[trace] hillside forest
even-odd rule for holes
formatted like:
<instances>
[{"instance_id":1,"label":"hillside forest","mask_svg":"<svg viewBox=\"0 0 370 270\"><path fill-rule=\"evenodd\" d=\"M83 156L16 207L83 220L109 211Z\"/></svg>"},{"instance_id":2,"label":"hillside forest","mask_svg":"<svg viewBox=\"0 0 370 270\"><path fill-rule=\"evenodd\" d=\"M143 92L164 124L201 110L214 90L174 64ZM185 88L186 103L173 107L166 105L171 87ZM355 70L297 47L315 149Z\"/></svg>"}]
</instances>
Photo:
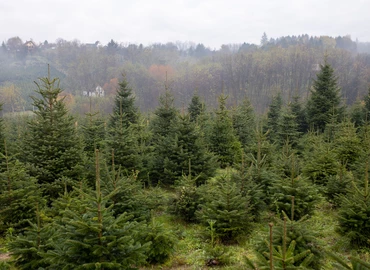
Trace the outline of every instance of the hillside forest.
<instances>
[{"instance_id":1,"label":"hillside forest","mask_svg":"<svg viewBox=\"0 0 370 270\"><path fill-rule=\"evenodd\" d=\"M118 44L112 40L107 46L59 40L55 43L28 44L15 37L3 43L0 56L0 269L206 269L212 267L230 269L370 269L370 194L369 190L370 132L370 58L367 43L354 42L348 37L310 37L306 35L269 39L264 33L260 44L225 45L213 51L201 44L154 44L150 46Z\"/></svg>"}]
</instances>

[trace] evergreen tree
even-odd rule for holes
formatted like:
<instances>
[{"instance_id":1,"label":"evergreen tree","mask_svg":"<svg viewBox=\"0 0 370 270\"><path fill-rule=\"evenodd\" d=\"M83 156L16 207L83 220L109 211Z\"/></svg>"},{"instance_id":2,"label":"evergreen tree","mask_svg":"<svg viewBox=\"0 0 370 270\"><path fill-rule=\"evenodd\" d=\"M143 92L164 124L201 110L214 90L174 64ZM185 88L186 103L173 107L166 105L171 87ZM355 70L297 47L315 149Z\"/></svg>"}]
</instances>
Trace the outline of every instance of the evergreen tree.
<instances>
[{"instance_id":1,"label":"evergreen tree","mask_svg":"<svg viewBox=\"0 0 370 270\"><path fill-rule=\"evenodd\" d=\"M253 218L253 213L251 212L250 197L242 194L240 187L231 179L230 175L224 174L214 180L214 182L209 182L203 186L204 190L204 203L202 203L201 208L197 213L200 220L206 225L211 220L215 221L214 227L216 234L222 241L226 242L235 240L240 235L249 231L249 226Z\"/></svg>"},{"instance_id":2,"label":"evergreen tree","mask_svg":"<svg viewBox=\"0 0 370 270\"><path fill-rule=\"evenodd\" d=\"M51 264L45 259L45 255L47 251L53 249L50 245L50 240L53 236L55 232L55 227L51 226L47 222L45 225L40 216L40 211L36 208L36 223L30 222L30 226L26 229L24 233L16 236L12 236L12 238L8 245L8 248L15 265L19 269L25 270L42 269L47 269Z\"/></svg>"},{"instance_id":3,"label":"evergreen tree","mask_svg":"<svg viewBox=\"0 0 370 270\"><path fill-rule=\"evenodd\" d=\"M200 135L199 130L195 123L190 121L189 115L179 116L179 121L176 130L176 143L179 149L175 162L177 166L172 170L176 170L175 174L179 179L183 174L187 175L191 174L192 176L197 178L196 183L198 185L205 183L206 180L214 175L216 167L216 163L214 155L207 151L206 147ZM170 168L166 169L171 170Z\"/></svg>"},{"instance_id":4,"label":"evergreen tree","mask_svg":"<svg viewBox=\"0 0 370 270\"><path fill-rule=\"evenodd\" d=\"M289 105L291 113L295 116L295 119L298 126L298 132L300 132L302 134L306 132L307 132L308 126L307 128L306 114L305 110L302 106L299 100L299 97L294 95L293 100Z\"/></svg>"},{"instance_id":5,"label":"evergreen tree","mask_svg":"<svg viewBox=\"0 0 370 270\"><path fill-rule=\"evenodd\" d=\"M151 128L153 135L154 158L152 172L151 170L150 177L153 184L161 183L167 185L172 185L176 179L177 175L173 173L172 168L176 166L175 160L180 150L177 143L176 129L178 121L178 112L173 103L174 101L173 96L167 88L166 91L160 97L159 101L160 105L155 111L154 118L151 123Z\"/></svg>"},{"instance_id":6,"label":"evergreen tree","mask_svg":"<svg viewBox=\"0 0 370 270\"><path fill-rule=\"evenodd\" d=\"M28 122L28 129L25 135L22 150L22 159L28 164L31 175L35 176L46 194L52 198L56 198L65 184L71 186L78 179L83 178L83 169L82 171L83 157L82 144L76 133L74 124L74 120L68 113L63 100L58 97L62 91L59 85L59 79L55 78L51 80L49 76L48 77L39 79L39 83L35 82L38 89L35 91L42 96L40 98L32 97L33 101L33 105L38 109L34 112L36 116Z\"/></svg>"},{"instance_id":7,"label":"evergreen tree","mask_svg":"<svg viewBox=\"0 0 370 270\"><path fill-rule=\"evenodd\" d=\"M289 247L294 242L294 247L291 256L296 256L299 254L306 253L309 257L304 264L306 264L306 268L319 270L322 269L323 265L324 254L322 248L323 243L319 240L319 236L318 232L313 230L309 220L305 218L298 220L291 220L283 211L283 219L277 219L276 224L273 228L273 236L271 240L273 247L281 246L283 249ZM265 242L266 237L256 245L256 249L258 252L263 254L269 251L269 247ZM307 258L299 256L296 260L292 261L293 266L297 267ZM281 261L281 256L278 261Z\"/></svg>"},{"instance_id":8,"label":"evergreen tree","mask_svg":"<svg viewBox=\"0 0 370 270\"><path fill-rule=\"evenodd\" d=\"M269 223L270 232L269 233L269 241L265 241L263 247L257 247L256 253L257 257L256 263L258 266L257 268L247 257L247 262L248 266L255 270L262 269L280 269L284 270L293 269L318 269L317 267L313 267L314 254L312 254L310 249L300 246L296 241L291 239L292 227L287 224L287 219L285 218L281 227L281 222L277 227L273 227L273 223ZM277 233L279 237L275 237Z\"/></svg>"},{"instance_id":9,"label":"evergreen tree","mask_svg":"<svg viewBox=\"0 0 370 270\"><path fill-rule=\"evenodd\" d=\"M245 98L240 105L233 109L232 115L233 127L235 131L236 135L244 148L252 145L255 141L255 135L254 131L255 123L255 117L253 108L248 98Z\"/></svg>"},{"instance_id":10,"label":"evergreen tree","mask_svg":"<svg viewBox=\"0 0 370 270\"><path fill-rule=\"evenodd\" d=\"M294 152L283 153L282 164L287 163L289 172L289 175L284 175L279 179L274 181L270 189L270 193L272 197L272 202L271 208L277 211L277 215L282 211L288 213L292 210L291 220L298 220L307 215L312 215L316 205L320 200L320 196L317 187L308 181L300 175L297 156Z\"/></svg>"},{"instance_id":11,"label":"evergreen tree","mask_svg":"<svg viewBox=\"0 0 370 270\"><path fill-rule=\"evenodd\" d=\"M367 95L364 98L364 102L363 115L364 117L363 122L370 122L370 87L369 87Z\"/></svg>"},{"instance_id":12,"label":"evergreen tree","mask_svg":"<svg viewBox=\"0 0 370 270\"><path fill-rule=\"evenodd\" d=\"M0 168L0 233L4 233L10 227L18 231L30 225L27 220L35 220L35 215L36 205L42 205L43 201L41 197L41 192L36 179L28 175L24 166L18 160L9 157L5 150L5 155L3 155L4 163Z\"/></svg>"},{"instance_id":13,"label":"evergreen tree","mask_svg":"<svg viewBox=\"0 0 370 270\"><path fill-rule=\"evenodd\" d=\"M190 173L188 176L184 175L180 178L176 186L176 194L172 201L170 199L169 207L171 212L178 216L180 218L187 222L194 222L196 219L196 211L198 210L201 199L200 192L195 183L197 178L193 178Z\"/></svg>"},{"instance_id":14,"label":"evergreen tree","mask_svg":"<svg viewBox=\"0 0 370 270\"><path fill-rule=\"evenodd\" d=\"M341 207L339 211L339 225L338 230L340 234L347 236L354 247L370 247L370 197L368 173L369 167L368 157L366 161L364 182L360 185L353 180L352 183L352 187L348 191L346 195L341 195Z\"/></svg>"},{"instance_id":15,"label":"evergreen tree","mask_svg":"<svg viewBox=\"0 0 370 270\"><path fill-rule=\"evenodd\" d=\"M216 117L213 122L209 136L210 150L215 153L222 169L232 165L240 159L242 150L241 145L237 138L233 129L232 122L228 111L226 107L226 101L227 97L222 94L219 98L219 107L216 113Z\"/></svg>"},{"instance_id":16,"label":"evergreen tree","mask_svg":"<svg viewBox=\"0 0 370 270\"><path fill-rule=\"evenodd\" d=\"M117 168L120 167L127 174L125 175L130 175L136 172L141 170L142 166L142 162L141 157L139 151L138 139L137 139L134 127L130 124L128 127L124 126L122 116L122 125L117 125L110 129L107 142L107 152L110 153L113 149L114 153L114 163ZM108 162L111 166L113 161L109 158Z\"/></svg>"},{"instance_id":17,"label":"evergreen tree","mask_svg":"<svg viewBox=\"0 0 370 270\"><path fill-rule=\"evenodd\" d=\"M96 149L102 150L104 148L104 144L106 137L105 124L104 120L100 117L99 117L98 113L91 113L86 114L87 118L84 125L82 125L82 129L84 140L84 151L88 156L93 157Z\"/></svg>"},{"instance_id":18,"label":"evergreen tree","mask_svg":"<svg viewBox=\"0 0 370 270\"><path fill-rule=\"evenodd\" d=\"M269 108L267 115L267 124L266 129L270 130L269 134L269 138L271 142L275 142L277 140L278 136L279 127L278 125L278 121L280 117L283 103L282 98L280 93L279 93L275 96L274 96L270 105Z\"/></svg>"},{"instance_id":19,"label":"evergreen tree","mask_svg":"<svg viewBox=\"0 0 370 270\"><path fill-rule=\"evenodd\" d=\"M136 131L132 124L138 124L138 112L135 106L135 98L132 94L132 90L128 86L128 84L125 78L119 83L119 88L117 91L115 98L115 103L113 108L113 112L111 116L109 128L109 135L107 143L107 152L110 153L112 149L114 150L115 162L116 166L120 166L127 175L131 175L135 171L140 171L142 166L141 160L139 152L139 148Z\"/></svg>"},{"instance_id":20,"label":"evergreen tree","mask_svg":"<svg viewBox=\"0 0 370 270\"><path fill-rule=\"evenodd\" d=\"M146 257L145 253L148 249L149 243L143 241L144 236L141 232L145 230L144 224L138 223L131 220L130 214L126 213L114 217L111 207L107 206L109 196L103 196L100 187L100 176L99 159L97 156L96 161L96 193L93 193L81 191L78 204L87 206L80 210L68 207L63 211L63 215L52 243L53 250L48 252L47 257L48 261L52 264L55 269L129 269L144 263Z\"/></svg>"},{"instance_id":21,"label":"evergreen tree","mask_svg":"<svg viewBox=\"0 0 370 270\"><path fill-rule=\"evenodd\" d=\"M2 111L2 105L0 102L0 165L2 161L1 153L4 154L4 148L5 138L4 129L5 129L3 124Z\"/></svg>"},{"instance_id":22,"label":"evergreen tree","mask_svg":"<svg viewBox=\"0 0 370 270\"><path fill-rule=\"evenodd\" d=\"M305 145L304 148L304 158L303 175L309 179L314 183L319 184L324 186L327 184L329 177L336 175L340 167L340 163L338 161L337 156L333 148L332 144L324 141L323 136L317 135L313 133L308 133L305 137L301 142Z\"/></svg>"},{"instance_id":23,"label":"evergreen tree","mask_svg":"<svg viewBox=\"0 0 370 270\"><path fill-rule=\"evenodd\" d=\"M338 161L342 164L348 169L352 169L359 157L360 157L361 149L362 148L360 139L357 134L357 130L352 122L348 119L347 119L339 124L337 133L334 140L334 148L337 155Z\"/></svg>"},{"instance_id":24,"label":"evergreen tree","mask_svg":"<svg viewBox=\"0 0 370 270\"><path fill-rule=\"evenodd\" d=\"M317 75L316 79L313 83L313 90L311 91L311 95L307 103L307 115L308 123L310 127L323 132L327 123L329 122L331 113L339 116L337 117L341 117L342 112L343 108L340 108L340 89L337 84L337 78L335 77L333 68L328 63L326 59L325 60L324 65L320 65L321 69Z\"/></svg>"},{"instance_id":25,"label":"evergreen tree","mask_svg":"<svg viewBox=\"0 0 370 270\"><path fill-rule=\"evenodd\" d=\"M198 116L202 114L204 111L204 103L201 101L199 96L195 93L192 98L191 102L188 107L188 112L190 116L190 120L193 122L195 122L197 120Z\"/></svg>"},{"instance_id":26,"label":"evergreen tree","mask_svg":"<svg viewBox=\"0 0 370 270\"><path fill-rule=\"evenodd\" d=\"M294 147L297 145L300 134L298 130L299 127L297 122L296 117L291 111L291 110L288 106L287 108L283 108L280 116L278 120L277 140L280 144L280 145L284 145L287 142Z\"/></svg>"},{"instance_id":27,"label":"evergreen tree","mask_svg":"<svg viewBox=\"0 0 370 270\"><path fill-rule=\"evenodd\" d=\"M110 120L110 127L116 127L117 125L122 126L126 128L131 124L137 123L138 119L138 110L135 104L135 97L132 93L132 89L130 88L128 83L125 77L123 77L122 81L119 82L119 89L118 89L115 97L115 101L113 109L113 113Z\"/></svg>"}]
</instances>

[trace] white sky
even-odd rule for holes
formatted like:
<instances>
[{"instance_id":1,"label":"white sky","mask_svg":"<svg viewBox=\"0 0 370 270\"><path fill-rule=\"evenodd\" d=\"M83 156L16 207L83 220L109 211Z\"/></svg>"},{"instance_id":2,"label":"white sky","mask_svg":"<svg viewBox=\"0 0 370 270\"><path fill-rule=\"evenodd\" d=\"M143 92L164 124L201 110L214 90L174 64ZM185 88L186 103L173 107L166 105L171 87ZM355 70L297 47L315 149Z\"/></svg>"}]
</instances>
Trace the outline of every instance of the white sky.
<instances>
[{"instance_id":1,"label":"white sky","mask_svg":"<svg viewBox=\"0 0 370 270\"><path fill-rule=\"evenodd\" d=\"M337 36L350 34L353 40L357 38L361 41L370 41L370 0L253 0L103 0L0 0L0 42L17 35L24 41L32 39L37 42L42 42L46 40L53 42L58 38L69 40L77 39L84 43L92 43L99 40L104 46L112 39L120 43L142 43L146 45L157 42L165 43L171 41L175 41L202 43L206 46L217 49L223 44L238 43L246 42L259 44L262 35L265 31L269 38L290 35L308 34L315 36L324 35Z\"/></svg>"}]
</instances>

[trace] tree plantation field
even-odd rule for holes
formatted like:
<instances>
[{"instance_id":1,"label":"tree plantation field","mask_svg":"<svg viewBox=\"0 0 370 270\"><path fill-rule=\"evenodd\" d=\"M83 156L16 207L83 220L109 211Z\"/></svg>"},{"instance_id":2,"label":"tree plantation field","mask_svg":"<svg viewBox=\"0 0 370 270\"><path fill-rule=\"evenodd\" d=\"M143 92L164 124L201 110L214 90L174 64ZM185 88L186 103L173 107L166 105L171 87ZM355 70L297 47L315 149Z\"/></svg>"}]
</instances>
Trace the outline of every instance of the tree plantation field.
<instances>
[{"instance_id":1,"label":"tree plantation field","mask_svg":"<svg viewBox=\"0 0 370 270\"><path fill-rule=\"evenodd\" d=\"M270 101L266 115L257 114L247 96L234 106L229 105L229 95L223 91L218 95L216 108L208 107L198 94L194 94L188 104L178 110L171 85L166 80L155 109L146 115L139 110L133 90L124 76L120 79L111 105L113 109L108 116L98 111L92 102L85 116L74 116L67 108L66 102L68 97L62 94L60 78L50 76L51 70L35 81L35 92L32 97L33 114L5 114L0 119L0 269L206 269L212 267L223 269L370 269L370 205L369 182L370 126L370 91L352 106L347 106L341 98L342 94L335 71L328 58L324 57L314 78L307 100L302 100L295 94L287 103L279 91Z\"/></svg>"}]
</instances>

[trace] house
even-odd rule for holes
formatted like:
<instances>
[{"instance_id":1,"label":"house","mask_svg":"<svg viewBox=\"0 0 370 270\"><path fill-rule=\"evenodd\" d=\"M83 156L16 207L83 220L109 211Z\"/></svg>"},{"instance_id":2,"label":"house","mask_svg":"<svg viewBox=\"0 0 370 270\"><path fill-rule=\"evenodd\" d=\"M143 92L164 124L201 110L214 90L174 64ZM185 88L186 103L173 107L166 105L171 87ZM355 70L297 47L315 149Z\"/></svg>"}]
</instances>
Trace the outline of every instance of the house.
<instances>
[{"instance_id":1,"label":"house","mask_svg":"<svg viewBox=\"0 0 370 270\"><path fill-rule=\"evenodd\" d=\"M94 97L104 97L105 93L104 89L102 87L98 85L95 89L95 91L83 91L83 96Z\"/></svg>"},{"instance_id":2,"label":"house","mask_svg":"<svg viewBox=\"0 0 370 270\"><path fill-rule=\"evenodd\" d=\"M37 46L34 41L30 40L31 41L26 41L24 45L26 48L28 52L34 52L32 51L36 50Z\"/></svg>"}]
</instances>

